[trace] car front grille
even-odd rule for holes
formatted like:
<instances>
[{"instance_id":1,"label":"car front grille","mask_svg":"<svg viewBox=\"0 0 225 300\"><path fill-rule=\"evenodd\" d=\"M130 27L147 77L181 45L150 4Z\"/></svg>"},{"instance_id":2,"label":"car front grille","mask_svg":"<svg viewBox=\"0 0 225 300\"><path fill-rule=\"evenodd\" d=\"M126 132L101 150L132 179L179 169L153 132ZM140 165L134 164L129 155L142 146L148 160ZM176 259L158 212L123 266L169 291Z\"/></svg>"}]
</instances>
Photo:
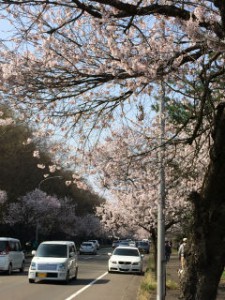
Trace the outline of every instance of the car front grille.
<instances>
[{"instance_id":1,"label":"car front grille","mask_svg":"<svg viewBox=\"0 0 225 300\"><path fill-rule=\"evenodd\" d=\"M45 271L44 270L56 271L57 269L57 264L38 264L37 269L37 270L41 271L41 270Z\"/></svg>"}]
</instances>

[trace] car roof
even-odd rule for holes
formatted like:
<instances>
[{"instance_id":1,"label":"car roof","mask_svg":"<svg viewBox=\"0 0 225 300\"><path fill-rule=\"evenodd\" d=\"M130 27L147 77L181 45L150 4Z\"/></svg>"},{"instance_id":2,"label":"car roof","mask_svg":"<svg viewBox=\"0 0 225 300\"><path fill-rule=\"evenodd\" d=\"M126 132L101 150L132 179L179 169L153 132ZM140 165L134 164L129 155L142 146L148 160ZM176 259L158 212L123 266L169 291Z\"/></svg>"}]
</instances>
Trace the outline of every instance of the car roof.
<instances>
[{"instance_id":1,"label":"car roof","mask_svg":"<svg viewBox=\"0 0 225 300\"><path fill-rule=\"evenodd\" d=\"M12 238L8 237L0 237L0 241L19 241L19 239Z\"/></svg>"},{"instance_id":2,"label":"car roof","mask_svg":"<svg viewBox=\"0 0 225 300\"><path fill-rule=\"evenodd\" d=\"M67 245L74 244L74 242L72 241L45 241L40 244L56 244Z\"/></svg>"},{"instance_id":3,"label":"car roof","mask_svg":"<svg viewBox=\"0 0 225 300\"><path fill-rule=\"evenodd\" d=\"M115 249L137 249L138 251L140 250L136 247L130 246L125 246L121 245L120 247L120 245Z\"/></svg>"},{"instance_id":4,"label":"car roof","mask_svg":"<svg viewBox=\"0 0 225 300\"><path fill-rule=\"evenodd\" d=\"M82 242L82 244L95 244L91 241L84 241L86 242Z\"/></svg>"}]
</instances>

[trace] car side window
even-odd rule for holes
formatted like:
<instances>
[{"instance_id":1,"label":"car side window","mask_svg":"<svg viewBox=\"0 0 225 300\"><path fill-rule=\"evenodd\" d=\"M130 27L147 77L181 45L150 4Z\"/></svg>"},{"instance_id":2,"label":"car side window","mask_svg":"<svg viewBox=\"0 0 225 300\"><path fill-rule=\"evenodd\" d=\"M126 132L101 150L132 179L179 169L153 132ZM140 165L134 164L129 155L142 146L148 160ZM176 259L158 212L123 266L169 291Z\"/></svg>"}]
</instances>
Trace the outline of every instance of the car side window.
<instances>
[{"instance_id":1,"label":"car side window","mask_svg":"<svg viewBox=\"0 0 225 300\"><path fill-rule=\"evenodd\" d=\"M75 249L73 245L70 245L69 248L69 253L70 257L73 255L71 254L75 255Z\"/></svg>"},{"instance_id":2,"label":"car side window","mask_svg":"<svg viewBox=\"0 0 225 300\"><path fill-rule=\"evenodd\" d=\"M22 251L22 247L20 242L18 242L18 251Z\"/></svg>"},{"instance_id":3,"label":"car side window","mask_svg":"<svg viewBox=\"0 0 225 300\"><path fill-rule=\"evenodd\" d=\"M15 251L19 251L19 249L18 242L15 242L14 246L15 245L14 249Z\"/></svg>"},{"instance_id":4,"label":"car side window","mask_svg":"<svg viewBox=\"0 0 225 300\"><path fill-rule=\"evenodd\" d=\"M9 243L9 251L16 251L15 242L11 241Z\"/></svg>"},{"instance_id":5,"label":"car side window","mask_svg":"<svg viewBox=\"0 0 225 300\"><path fill-rule=\"evenodd\" d=\"M15 242L15 251L19 251L17 252L21 251L21 246L20 242Z\"/></svg>"}]
</instances>

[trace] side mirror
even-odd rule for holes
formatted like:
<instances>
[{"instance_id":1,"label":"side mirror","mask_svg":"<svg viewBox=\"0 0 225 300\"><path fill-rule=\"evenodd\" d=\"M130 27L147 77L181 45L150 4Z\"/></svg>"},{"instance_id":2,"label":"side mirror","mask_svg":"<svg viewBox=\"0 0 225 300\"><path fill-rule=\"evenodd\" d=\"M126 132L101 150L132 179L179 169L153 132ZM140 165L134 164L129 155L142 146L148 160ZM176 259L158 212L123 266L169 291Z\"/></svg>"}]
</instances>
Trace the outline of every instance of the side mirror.
<instances>
[{"instance_id":1,"label":"side mirror","mask_svg":"<svg viewBox=\"0 0 225 300\"><path fill-rule=\"evenodd\" d=\"M108 256L111 256L112 254L113 253L108 253Z\"/></svg>"},{"instance_id":2,"label":"side mirror","mask_svg":"<svg viewBox=\"0 0 225 300\"><path fill-rule=\"evenodd\" d=\"M32 250L31 254L34 256L36 255L36 250Z\"/></svg>"}]
</instances>

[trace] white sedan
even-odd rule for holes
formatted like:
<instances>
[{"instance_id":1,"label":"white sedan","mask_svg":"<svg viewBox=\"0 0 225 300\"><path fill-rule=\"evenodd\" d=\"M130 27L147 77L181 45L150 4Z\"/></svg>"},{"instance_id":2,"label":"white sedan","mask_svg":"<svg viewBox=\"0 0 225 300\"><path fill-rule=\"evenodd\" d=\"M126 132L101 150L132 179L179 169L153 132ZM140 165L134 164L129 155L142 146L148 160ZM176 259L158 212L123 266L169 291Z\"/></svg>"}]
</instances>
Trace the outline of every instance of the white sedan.
<instances>
[{"instance_id":1,"label":"white sedan","mask_svg":"<svg viewBox=\"0 0 225 300\"><path fill-rule=\"evenodd\" d=\"M83 242L80 246L79 252L81 253L79 254L97 254L97 250L96 247L93 242Z\"/></svg>"},{"instance_id":2,"label":"white sedan","mask_svg":"<svg viewBox=\"0 0 225 300\"><path fill-rule=\"evenodd\" d=\"M116 272L133 273L137 273L142 274L143 272L143 259L144 255L139 252L138 248L134 247L124 246L119 246L112 252L114 253L107 253L110 257L108 261L108 272Z\"/></svg>"}]
</instances>

